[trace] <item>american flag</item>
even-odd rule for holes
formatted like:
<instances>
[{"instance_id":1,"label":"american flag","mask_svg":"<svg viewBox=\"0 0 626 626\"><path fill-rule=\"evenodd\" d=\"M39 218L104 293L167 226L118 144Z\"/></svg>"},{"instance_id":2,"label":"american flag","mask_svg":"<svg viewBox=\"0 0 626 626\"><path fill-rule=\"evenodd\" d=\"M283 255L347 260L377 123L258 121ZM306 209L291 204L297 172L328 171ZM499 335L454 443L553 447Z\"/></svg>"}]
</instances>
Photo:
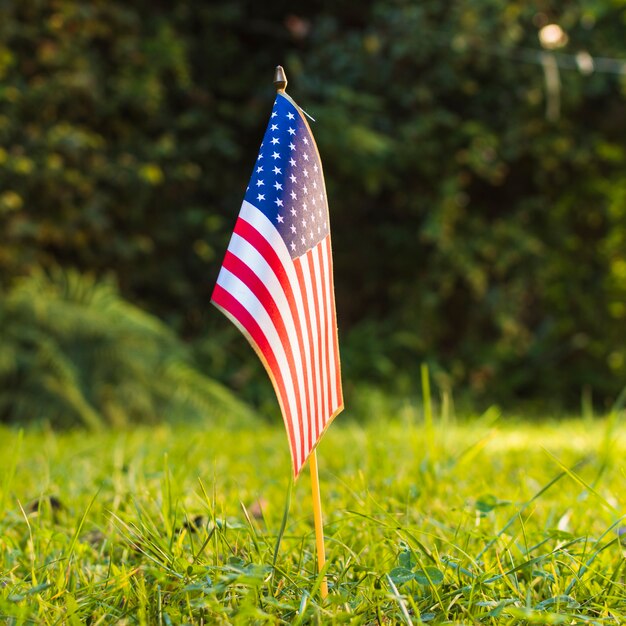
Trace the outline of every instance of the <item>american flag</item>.
<instances>
[{"instance_id":1,"label":"american flag","mask_svg":"<svg viewBox=\"0 0 626 626\"><path fill-rule=\"evenodd\" d=\"M288 436L295 477L330 422L343 408L333 281L328 207L320 157L307 121L289 96L278 93L256 163L211 300L245 335L261 359L272 381L281 409Z\"/></svg>"}]
</instances>

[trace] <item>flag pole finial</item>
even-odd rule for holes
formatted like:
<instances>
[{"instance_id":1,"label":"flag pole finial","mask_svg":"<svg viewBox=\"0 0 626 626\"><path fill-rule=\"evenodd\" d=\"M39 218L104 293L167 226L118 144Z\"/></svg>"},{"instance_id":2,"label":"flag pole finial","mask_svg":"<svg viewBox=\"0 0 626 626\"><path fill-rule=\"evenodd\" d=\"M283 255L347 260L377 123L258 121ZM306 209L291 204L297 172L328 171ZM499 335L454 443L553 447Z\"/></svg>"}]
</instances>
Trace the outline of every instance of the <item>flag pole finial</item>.
<instances>
[{"instance_id":1,"label":"flag pole finial","mask_svg":"<svg viewBox=\"0 0 626 626\"><path fill-rule=\"evenodd\" d=\"M281 65L278 65L275 70L273 82L276 88L278 93L285 93L286 88L288 83L284 69Z\"/></svg>"}]
</instances>

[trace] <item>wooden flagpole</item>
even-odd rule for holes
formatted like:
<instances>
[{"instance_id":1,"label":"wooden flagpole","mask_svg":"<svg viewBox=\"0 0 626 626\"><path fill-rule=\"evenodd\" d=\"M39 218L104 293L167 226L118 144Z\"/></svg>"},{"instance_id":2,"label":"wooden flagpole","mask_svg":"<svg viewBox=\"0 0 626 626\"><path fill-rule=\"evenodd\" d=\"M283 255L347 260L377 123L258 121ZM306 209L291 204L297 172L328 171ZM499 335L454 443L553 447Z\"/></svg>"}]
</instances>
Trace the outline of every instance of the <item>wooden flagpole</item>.
<instances>
[{"instance_id":1,"label":"wooden flagpole","mask_svg":"<svg viewBox=\"0 0 626 626\"><path fill-rule=\"evenodd\" d=\"M316 545L318 568L319 573L323 570L326 560L323 529L323 522L316 450L314 448L309 457L309 462L311 478L312 496L312 500L314 512L314 521L316 540ZM279 65L276 67L273 81L278 93L285 93L288 82L283 67ZM326 599L328 595L328 585L325 576L320 584L320 591L322 599Z\"/></svg>"},{"instance_id":2,"label":"wooden flagpole","mask_svg":"<svg viewBox=\"0 0 626 626\"><path fill-rule=\"evenodd\" d=\"M322 512L317 460L316 449L311 452L309 459L310 472L311 476L312 498L314 513L314 520L316 539L318 570L320 573L323 569L326 561L324 540ZM325 576L321 583L320 590L322 599L326 599L328 595L328 584Z\"/></svg>"}]
</instances>

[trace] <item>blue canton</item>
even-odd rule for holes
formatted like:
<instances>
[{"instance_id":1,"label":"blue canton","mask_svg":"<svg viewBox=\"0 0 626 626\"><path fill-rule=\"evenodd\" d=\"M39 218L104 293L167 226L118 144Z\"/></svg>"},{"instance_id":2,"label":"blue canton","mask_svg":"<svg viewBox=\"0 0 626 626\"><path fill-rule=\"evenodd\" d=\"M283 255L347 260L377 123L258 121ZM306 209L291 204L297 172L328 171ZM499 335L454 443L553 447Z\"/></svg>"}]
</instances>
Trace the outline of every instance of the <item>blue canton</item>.
<instances>
[{"instance_id":1,"label":"blue canton","mask_svg":"<svg viewBox=\"0 0 626 626\"><path fill-rule=\"evenodd\" d=\"M279 94L275 101L270 121L263 140L253 174L244 199L263 212L274 225L282 237L292 258L299 257L320 242L329 232L328 206L320 158L311 133L301 114L289 99Z\"/></svg>"}]
</instances>

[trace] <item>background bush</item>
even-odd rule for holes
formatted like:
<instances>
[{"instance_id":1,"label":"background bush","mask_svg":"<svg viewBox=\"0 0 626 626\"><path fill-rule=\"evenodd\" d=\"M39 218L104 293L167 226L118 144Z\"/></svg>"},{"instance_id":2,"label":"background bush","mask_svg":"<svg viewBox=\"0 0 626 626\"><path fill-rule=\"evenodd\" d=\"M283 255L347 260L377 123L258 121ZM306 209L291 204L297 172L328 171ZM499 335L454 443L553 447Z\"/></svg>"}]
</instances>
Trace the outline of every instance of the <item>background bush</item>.
<instances>
[{"instance_id":1,"label":"background bush","mask_svg":"<svg viewBox=\"0 0 626 626\"><path fill-rule=\"evenodd\" d=\"M626 78L618 73L582 73L570 56L585 50L594 57L626 57L624 7L611 1L562 5L496 0L474 3L397 0L364 3L311 2L305 8L279 2L230 1L147 3L25 0L2 5L0 20L0 280L5 287L39 267L70 266L99 275L112 271L125 298L157 315L192 344L203 369L259 401L269 388L244 340L207 303L271 107L273 66L285 63L292 95L319 121L314 127L324 162L332 214L337 295L346 383L371 380L400 391L412 390L420 362L428 359L441 384L493 400L548 399L572 405L586 386L602 401L615 397L626 381ZM553 57L561 66L559 119L546 117L546 88L537 35L540 25L556 20L567 32L570 43Z\"/></svg>"},{"instance_id":2,"label":"background bush","mask_svg":"<svg viewBox=\"0 0 626 626\"><path fill-rule=\"evenodd\" d=\"M251 412L220 384L202 375L197 369L187 347L159 320L119 298L113 286L73 272L56 271L51 278L38 271L20 281L8 292L0 292L0 323L3 331L0 337L0 422L46 422L56 426L81 424L90 428L98 428L105 425L122 426L135 422L154 423L162 420L189 421L200 418L216 422L239 422L251 418Z\"/></svg>"}]
</instances>

